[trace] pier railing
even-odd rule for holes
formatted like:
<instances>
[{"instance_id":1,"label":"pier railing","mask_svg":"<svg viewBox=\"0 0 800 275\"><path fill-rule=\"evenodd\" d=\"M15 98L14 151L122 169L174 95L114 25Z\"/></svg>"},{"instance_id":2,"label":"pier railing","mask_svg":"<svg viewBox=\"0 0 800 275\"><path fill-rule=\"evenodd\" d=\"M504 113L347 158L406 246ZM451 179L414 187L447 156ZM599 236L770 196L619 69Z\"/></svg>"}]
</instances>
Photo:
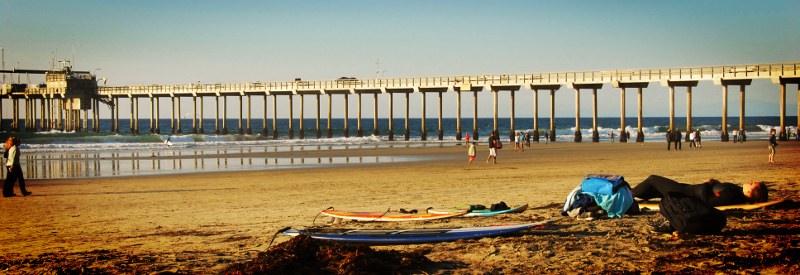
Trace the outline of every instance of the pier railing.
<instances>
[{"instance_id":1,"label":"pier railing","mask_svg":"<svg viewBox=\"0 0 800 275\"><path fill-rule=\"evenodd\" d=\"M351 78L332 80L302 80L275 82L224 83L212 84L154 85L125 86L115 87L99 87L99 96L169 96L190 94L243 93L269 93L273 91L293 91L334 90L382 89L424 87L455 87L463 85L481 86L502 85L589 83L610 83L615 81L628 82L649 82L671 80L757 79L763 79L777 77L800 77L800 63L779 63L777 64L758 64L642 69L535 73L525 74L473 75L458 76L358 79Z\"/></svg>"}]
</instances>

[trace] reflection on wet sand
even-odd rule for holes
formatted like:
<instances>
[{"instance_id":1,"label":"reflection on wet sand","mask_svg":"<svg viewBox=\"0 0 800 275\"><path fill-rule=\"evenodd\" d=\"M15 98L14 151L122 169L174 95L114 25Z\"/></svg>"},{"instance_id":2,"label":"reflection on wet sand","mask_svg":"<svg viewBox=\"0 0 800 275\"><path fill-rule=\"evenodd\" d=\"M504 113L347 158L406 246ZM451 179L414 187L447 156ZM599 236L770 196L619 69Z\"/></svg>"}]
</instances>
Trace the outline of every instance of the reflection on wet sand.
<instances>
[{"instance_id":1,"label":"reflection on wet sand","mask_svg":"<svg viewBox=\"0 0 800 275\"><path fill-rule=\"evenodd\" d=\"M270 153L285 151L274 148L267 148L257 151L249 147L246 148L186 151L119 152L93 153L70 152L25 154L25 177L31 179L56 179L71 178L128 176L185 173L274 169L282 169L312 167L346 164L365 164L403 162L418 160L422 157L394 156L289 157L268 157ZM291 151L309 151L330 150L336 146L307 146L291 149Z\"/></svg>"}]
</instances>

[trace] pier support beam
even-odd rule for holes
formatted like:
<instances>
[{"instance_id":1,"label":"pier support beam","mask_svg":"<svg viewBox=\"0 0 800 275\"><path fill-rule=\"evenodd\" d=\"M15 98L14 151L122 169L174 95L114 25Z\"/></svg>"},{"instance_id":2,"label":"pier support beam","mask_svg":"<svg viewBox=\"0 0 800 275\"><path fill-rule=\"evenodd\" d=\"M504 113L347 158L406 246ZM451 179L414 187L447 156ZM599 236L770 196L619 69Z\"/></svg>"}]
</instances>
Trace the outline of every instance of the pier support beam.
<instances>
[{"instance_id":1,"label":"pier support beam","mask_svg":"<svg viewBox=\"0 0 800 275\"><path fill-rule=\"evenodd\" d=\"M674 91L675 87L687 87L687 126L687 131L691 131L691 88L697 86L698 81L687 81L679 80L675 81L671 80L665 80L661 82L662 86L666 86L669 87L669 105L670 119L669 117L670 125L669 130L673 131L677 130L674 124ZM688 142L688 133L685 138Z\"/></svg>"},{"instance_id":2,"label":"pier support beam","mask_svg":"<svg viewBox=\"0 0 800 275\"><path fill-rule=\"evenodd\" d=\"M344 119L343 128L345 138L350 136L349 131L349 105L349 94L353 92L351 91L350 91L344 94Z\"/></svg>"},{"instance_id":3,"label":"pier support beam","mask_svg":"<svg viewBox=\"0 0 800 275\"><path fill-rule=\"evenodd\" d=\"M197 134L197 96L195 95L193 95L192 100L192 107L193 111L192 122L192 134Z\"/></svg>"},{"instance_id":4,"label":"pier support beam","mask_svg":"<svg viewBox=\"0 0 800 275\"><path fill-rule=\"evenodd\" d=\"M752 80L750 79L715 79L714 84L722 86L722 112L721 135L721 142L729 142L730 138L728 131L728 85L737 85L742 86L742 91L744 86L751 84Z\"/></svg>"},{"instance_id":5,"label":"pier support beam","mask_svg":"<svg viewBox=\"0 0 800 275\"><path fill-rule=\"evenodd\" d=\"M362 94L357 92L357 137L363 137L362 120Z\"/></svg>"},{"instance_id":6,"label":"pier support beam","mask_svg":"<svg viewBox=\"0 0 800 275\"><path fill-rule=\"evenodd\" d=\"M160 110L159 106L160 104L160 100L159 98L155 98L155 113L156 111L155 120L155 132L156 134L160 134L160 128L159 124L160 114Z\"/></svg>"},{"instance_id":7,"label":"pier support beam","mask_svg":"<svg viewBox=\"0 0 800 275\"><path fill-rule=\"evenodd\" d=\"M182 114L181 109L181 102L180 97L177 97L176 105L177 111L176 124L176 128L175 132L178 134L182 134L181 119Z\"/></svg>"},{"instance_id":8,"label":"pier support beam","mask_svg":"<svg viewBox=\"0 0 800 275\"><path fill-rule=\"evenodd\" d=\"M388 140L393 142L394 138L393 119L393 95L392 93L388 93L389 99L389 109L388 130ZM383 92L386 92L385 88Z\"/></svg>"},{"instance_id":9,"label":"pier support beam","mask_svg":"<svg viewBox=\"0 0 800 275\"><path fill-rule=\"evenodd\" d=\"M202 96L200 96L199 106L199 110L198 133L203 134L205 133L204 128L204 97Z\"/></svg>"},{"instance_id":10,"label":"pier support beam","mask_svg":"<svg viewBox=\"0 0 800 275\"><path fill-rule=\"evenodd\" d=\"M561 85L555 84L530 84L530 88L534 91L534 132L533 139L539 143L538 113L538 90L550 90L550 122L549 131L551 136L545 136L545 138L551 141L555 142L555 129L554 110L555 106L554 95L556 90L560 89Z\"/></svg>"},{"instance_id":11,"label":"pier support beam","mask_svg":"<svg viewBox=\"0 0 800 275\"><path fill-rule=\"evenodd\" d=\"M582 135L580 129L580 89L593 89L593 117L592 142L599 142L599 136L597 132L597 128L596 99L596 90L602 88L603 83L570 83L569 87L575 90L575 112L576 116L575 129L575 137L574 142L582 142Z\"/></svg>"},{"instance_id":12,"label":"pier support beam","mask_svg":"<svg viewBox=\"0 0 800 275\"><path fill-rule=\"evenodd\" d=\"M425 123L426 117L426 100L425 93L421 91L421 100L422 104L421 109L421 140L426 140L427 138Z\"/></svg>"},{"instance_id":13,"label":"pier support beam","mask_svg":"<svg viewBox=\"0 0 800 275\"><path fill-rule=\"evenodd\" d=\"M221 133L221 130L219 126L220 119L219 110L219 100L220 96L218 92L217 95L215 97L215 125L214 134L218 135L219 134Z\"/></svg>"},{"instance_id":14,"label":"pier support beam","mask_svg":"<svg viewBox=\"0 0 800 275\"><path fill-rule=\"evenodd\" d=\"M405 112L406 110L404 129L403 133L405 140L409 140L408 118L409 114L409 104L408 100L409 94L414 93L414 88L385 88L385 92L389 94L389 140L393 140L394 133L393 114L393 94L398 93L405 94Z\"/></svg>"},{"instance_id":15,"label":"pier support beam","mask_svg":"<svg viewBox=\"0 0 800 275\"><path fill-rule=\"evenodd\" d=\"M248 94L246 95L247 101L247 109L246 128L246 134L248 135L252 135L252 123L251 125L252 111L251 107L252 105L252 96Z\"/></svg>"},{"instance_id":16,"label":"pier support beam","mask_svg":"<svg viewBox=\"0 0 800 275\"><path fill-rule=\"evenodd\" d=\"M272 95L273 109L272 107L273 112L272 129L272 133L273 139L277 139L279 134L277 124L277 95L273 94L270 95Z\"/></svg>"},{"instance_id":17,"label":"pier support beam","mask_svg":"<svg viewBox=\"0 0 800 275\"><path fill-rule=\"evenodd\" d=\"M497 102L498 93L501 91L510 91L510 121L509 125L510 127L509 132L509 136L510 142L513 142L515 137L515 96L515 92L521 89L521 85L490 85L490 89L493 93L494 99L494 131L497 131L497 121L498 117ZM499 132L498 135L499 138Z\"/></svg>"},{"instance_id":18,"label":"pier support beam","mask_svg":"<svg viewBox=\"0 0 800 275\"><path fill-rule=\"evenodd\" d=\"M327 114L327 138L332 138L333 134L332 127L332 94L326 92L327 94L328 103Z\"/></svg>"},{"instance_id":19,"label":"pier support beam","mask_svg":"<svg viewBox=\"0 0 800 275\"><path fill-rule=\"evenodd\" d=\"M171 99L171 133L174 134L176 133L175 118L175 97L173 96L169 99Z\"/></svg>"},{"instance_id":20,"label":"pier support beam","mask_svg":"<svg viewBox=\"0 0 800 275\"><path fill-rule=\"evenodd\" d=\"M620 101L620 112L621 110L620 119L620 142L628 142L628 139L625 120L626 120L626 99L625 92L626 88L638 88L638 111L637 134L636 142L644 142L644 135L642 129L642 90L648 87L649 83L647 82L624 82L616 81L612 83L612 87L620 89L621 100Z\"/></svg>"},{"instance_id":21,"label":"pier support beam","mask_svg":"<svg viewBox=\"0 0 800 275\"><path fill-rule=\"evenodd\" d=\"M120 111L119 104L119 98L114 98L113 100L115 108L114 109L113 113L115 114L113 126L113 130L112 132L116 134L119 134L119 109ZM62 102L62 100L59 100L59 107L58 118L57 123L59 124L58 127L61 128L61 111L59 110L63 109Z\"/></svg>"},{"instance_id":22,"label":"pier support beam","mask_svg":"<svg viewBox=\"0 0 800 275\"><path fill-rule=\"evenodd\" d=\"M266 138L269 133L268 124L268 100L269 94L268 92L264 92L263 101L263 107L262 126L261 138Z\"/></svg>"},{"instance_id":23,"label":"pier support beam","mask_svg":"<svg viewBox=\"0 0 800 275\"><path fill-rule=\"evenodd\" d=\"M227 108L227 96L223 96L223 103L222 122L222 133L223 135L227 135L229 132L228 133L227 120L227 113L228 115Z\"/></svg>"},{"instance_id":24,"label":"pier support beam","mask_svg":"<svg viewBox=\"0 0 800 275\"><path fill-rule=\"evenodd\" d=\"M238 128L237 132L240 136L244 134L243 123L243 93L238 94L238 102L239 104L238 109L239 113L238 120ZM179 120L180 118L180 110L179 112ZM180 107L180 102L179 105Z\"/></svg>"},{"instance_id":25,"label":"pier support beam","mask_svg":"<svg viewBox=\"0 0 800 275\"><path fill-rule=\"evenodd\" d=\"M442 112L443 107L442 104L442 92L438 92L438 140L443 140L443 128L442 121L443 123Z\"/></svg>"},{"instance_id":26,"label":"pier support beam","mask_svg":"<svg viewBox=\"0 0 800 275\"><path fill-rule=\"evenodd\" d=\"M458 121L459 121L458 125L460 125L460 120L461 122L460 115L461 111L460 110L460 103L461 105L460 94L463 92L473 92L473 121L472 140L477 141L478 139L478 125L477 121L478 117L477 99L478 93L483 90L483 86L474 85L468 84L464 84L460 86L455 86L454 89L459 95L459 109L458 114L459 112ZM461 130L458 131L461 132Z\"/></svg>"},{"instance_id":27,"label":"pier support beam","mask_svg":"<svg viewBox=\"0 0 800 275\"><path fill-rule=\"evenodd\" d=\"M379 136L378 119L378 94L381 92L379 91L373 94L374 103L373 108L373 135L375 136Z\"/></svg>"},{"instance_id":28,"label":"pier support beam","mask_svg":"<svg viewBox=\"0 0 800 275\"><path fill-rule=\"evenodd\" d=\"M139 98L137 97L135 98L134 99L135 106L134 110L135 112L133 124L134 133L138 135L140 133L139 124ZM74 116L79 118L79 115Z\"/></svg>"},{"instance_id":29,"label":"pier support beam","mask_svg":"<svg viewBox=\"0 0 800 275\"><path fill-rule=\"evenodd\" d=\"M288 107L289 107L288 114L288 123L289 139L294 139L293 117L293 94L289 94L288 97L289 102Z\"/></svg>"},{"instance_id":30,"label":"pier support beam","mask_svg":"<svg viewBox=\"0 0 800 275\"><path fill-rule=\"evenodd\" d=\"M771 79L773 83L780 85L780 106L779 115L780 123L778 132L778 138L783 141L788 140L789 134L786 130L785 118L786 116L786 84L798 84L798 117L797 121L798 127L797 133L798 135L797 139L800 140L800 78L794 77L795 78L775 77Z\"/></svg>"},{"instance_id":31,"label":"pier support beam","mask_svg":"<svg viewBox=\"0 0 800 275\"><path fill-rule=\"evenodd\" d=\"M327 89L322 91L324 93L328 95L328 122L327 137L329 138L333 137L332 120L332 95L344 95L344 112L343 117L344 115L344 121L343 125L345 129L343 134L346 138L349 136L347 128L347 112L348 114L347 101L348 101L347 96L351 91L350 89Z\"/></svg>"},{"instance_id":32,"label":"pier support beam","mask_svg":"<svg viewBox=\"0 0 800 275\"><path fill-rule=\"evenodd\" d=\"M321 91L315 95L316 99L316 121L315 125L316 131L316 137L317 139L321 138L320 119L320 97Z\"/></svg>"},{"instance_id":33,"label":"pier support beam","mask_svg":"<svg viewBox=\"0 0 800 275\"><path fill-rule=\"evenodd\" d=\"M150 100L150 114L149 121L150 129L150 133L156 133L154 120L156 120L155 115L155 97L152 96L152 93L149 98Z\"/></svg>"},{"instance_id":34,"label":"pier support beam","mask_svg":"<svg viewBox=\"0 0 800 275\"><path fill-rule=\"evenodd\" d=\"M426 141L427 137L425 124L426 116L426 93L438 93L440 96L440 104L441 102L441 93L447 92L450 87L419 87L419 92L421 93L422 103L422 109L421 128L422 132L421 133L421 139ZM441 127L439 125L440 130L439 132L441 133ZM441 104L440 106L440 115L441 113ZM441 137L443 134L440 134ZM440 123L441 125L441 118Z\"/></svg>"},{"instance_id":35,"label":"pier support beam","mask_svg":"<svg viewBox=\"0 0 800 275\"><path fill-rule=\"evenodd\" d=\"M217 92L217 96L215 97L214 98L214 113L216 117L214 120L214 134L218 135L221 133L221 129L219 127L219 92Z\"/></svg>"},{"instance_id":36,"label":"pier support beam","mask_svg":"<svg viewBox=\"0 0 800 275\"><path fill-rule=\"evenodd\" d=\"M361 120L361 116L362 110L361 112L362 101L361 99L363 94L373 94L373 128L372 135L379 136L378 121L378 94L382 93L382 89L355 89L354 91L358 96L358 133L359 137L363 137L363 130Z\"/></svg>"},{"instance_id":37,"label":"pier support beam","mask_svg":"<svg viewBox=\"0 0 800 275\"><path fill-rule=\"evenodd\" d=\"M300 113L299 120L299 128L298 133L299 139L304 139L304 94L298 91L299 97L300 97L300 101L299 106L300 104L300 108L299 115Z\"/></svg>"},{"instance_id":38,"label":"pier support beam","mask_svg":"<svg viewBox=\"0 0 800 275\"><path fill-rule=\"evenodd\" d=\"M408 141L410 139L409 118L409 101L410 93L406 93L405 96L405 110L404 131L404 140Z\"/></svg>"}]
</instances>

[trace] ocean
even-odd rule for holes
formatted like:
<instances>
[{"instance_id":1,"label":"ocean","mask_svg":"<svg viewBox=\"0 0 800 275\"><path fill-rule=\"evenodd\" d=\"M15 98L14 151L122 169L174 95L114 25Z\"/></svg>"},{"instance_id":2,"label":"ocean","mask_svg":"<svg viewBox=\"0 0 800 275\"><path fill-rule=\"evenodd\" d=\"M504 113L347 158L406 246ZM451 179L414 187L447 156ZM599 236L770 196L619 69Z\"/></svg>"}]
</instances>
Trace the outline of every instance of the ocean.
<instances>
[{"instance_id":1,"label":"ocean","mask_svg":"<svg viewBox=\"0 0 800 275\"><path fill-rule=\"evenodd\" d=\"M304 138L300 139L298 118L293 121L294 138L289 138L288 119L278 119L278 139L272 139L272 119L266 120L270 131L265 137L260 135L263 128L263 119L251 119L252 134L239 135L239 118L226 120L227 135L214 134L215 120L206 118L202 121L205 134L192 134L192 119L181 119L181 134L170 134L170 119L159 119L160 134L150 134L150 119L139 119L139 135L131 135L129 119L120 119L120 134L111 133L111 119L100 119L100 133L49 131L13 133L22 140L23 163L26 178L37 179L132 176L177 173L298 168L303 167L412 161L417 158L380 156L359 157L293 158L271 157L270 153L290 151L336 150L357 148L451 146L458 143L456 139L457 124L455 118L442 118L443 138L438 140L438 118L426 118L426 140L421 140L421 119L409 118L409 141L404 140L404 118L394 119L394 141L388 141L388 119L378 119L378 136L373 135L373 119L362 118L362 137L357 136L357 119L349 119L349 138L343 134L344 119L331 119L333 138L327 138L327 119L320 119L320 132L323 138L317 139L316 119L304 119ZM780 123L778 116L745 117L747 141L766 140L769 136L769 129L777 128ZM669 117L643 117L644 142L664 142L669 123ZM721 134L721 117L693 117L692 128L700 130L703 141L719 141ZM556 142L573 142L575 118L556 118ZM611 142L609 133L614 132L618 141L620 118L598 118L598 131L601 142ZM485 141L493 127L493 118L479 118L478 123L478 142ZM591 142L592 118L582 118L580 123L583 142ZM515 131L532 132L533 118L515 118ZM510 137L510 119L498 118L498 130L501 137ZM637 118L626 118L626 129L630 134L632 143L636 138ZM462 135L473 133L473 118L462 118ZM786 117L787 132L796 133L797 116ZM543 143L545 133L549 128L549 118L540 118L538 122ZM674 125L685 132L686 118L675 117ZM738 117L729 117L729 132L738 126ZM8 120L4 120L2 138L9 136ZM172 146L164 145L168 138ZM245 155L231 159L230 155ZM245 119L242 127L246 127Z\"/></svg>"}]
</instances>

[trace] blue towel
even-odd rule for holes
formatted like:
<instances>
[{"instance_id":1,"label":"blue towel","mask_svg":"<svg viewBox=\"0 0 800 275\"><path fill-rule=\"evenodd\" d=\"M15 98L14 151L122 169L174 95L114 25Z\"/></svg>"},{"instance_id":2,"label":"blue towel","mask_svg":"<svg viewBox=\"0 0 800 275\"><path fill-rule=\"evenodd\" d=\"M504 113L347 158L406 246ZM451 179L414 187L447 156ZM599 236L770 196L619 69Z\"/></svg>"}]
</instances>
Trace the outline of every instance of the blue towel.
<instances>
[{"instance_id":1,"label":"blue towel","mask_svg":"<svg viewBox=\"0 0 800 275\"><path fill-rule=\"evenodd\" d=\"M625 184L624 177L620 176L600 175L589 175L581 182L581 187L582 191L586 192L590 192L608 195L611 195L622 186Z\"/></svg>"},{"instance_id":2,"label":"blue towel","mask_svg":"<svg viewBox=\"0 0 800 275\"><path fill-rule=\"evenodd\" d=\"M583 193L594 198L596 203L602 208L607 211L609 218L621 218L626 211L630 208L634 201L631 190L627 187L624 187L617 190L617 192L612 195L608 195L599 193L582 191Z\"/></svg>"}]
</instances>

